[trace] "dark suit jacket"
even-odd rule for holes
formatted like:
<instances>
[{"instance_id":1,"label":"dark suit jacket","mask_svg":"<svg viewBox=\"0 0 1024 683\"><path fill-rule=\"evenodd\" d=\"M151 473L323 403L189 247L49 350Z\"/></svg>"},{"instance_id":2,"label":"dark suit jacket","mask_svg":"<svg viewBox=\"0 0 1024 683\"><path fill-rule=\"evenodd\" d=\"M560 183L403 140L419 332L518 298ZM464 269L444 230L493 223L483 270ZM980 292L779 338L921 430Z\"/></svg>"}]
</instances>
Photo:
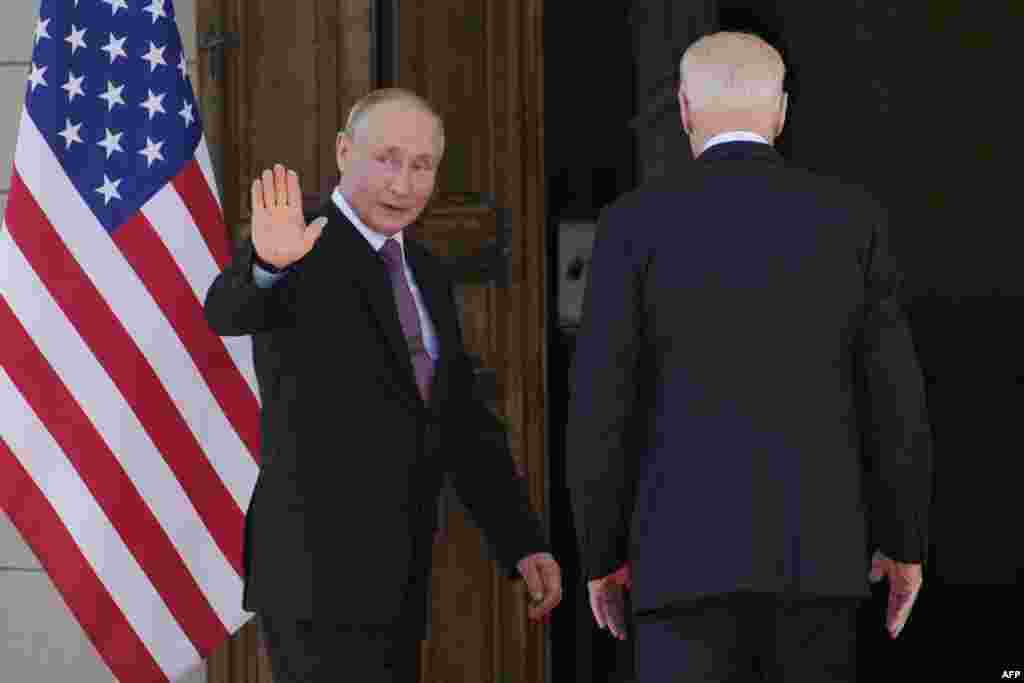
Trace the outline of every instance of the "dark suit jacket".
<instances>
[{"instance_id":1,"label":"dark suit jacket","mask_svg":"<svg viewBox=\"0 0 1024 683\"><path fill-rule=\"evenodd\" d=\"M442 358L437 362L429 406L424 404L417 389L388 274L381 259L332 202L321 210L330 220L315 247L284 280L265 290L252 283L253 248L247 243L208 291L206 318L218 335L254 335L254 358L263 404L263 440L261 470L246 518L246 609L295 617L356 624L423 623L437 501L445 471L450 473L456 492L496 549L498 559L513 577L520 558L548 548L521 481L517 480L501 423L473 397L473 371L463 345L451 285L439 261L420 245L406 238L404 250L439 337Z\"/></svg>"},{"instance_id":2,"label":"dark suit jacket","mask_svg":"<svg viewBox=\"0 0 1024 683\"><path fill-rule=\"evenodd\" d=\"M681 177L640 188L618 200L601 214L576 352L567 440L568 475L587 579L607 575L626 560L633 561L634 609L645 610L704 596L749 591L801 595L867 596L867 499L873 544L900 561L921 561L926 551L931 448L920 373L899 301L899 279L887 253L885 213L862 191L787 166L771 146L735 141L710 148Z\"/></svg>"}]
</instances>

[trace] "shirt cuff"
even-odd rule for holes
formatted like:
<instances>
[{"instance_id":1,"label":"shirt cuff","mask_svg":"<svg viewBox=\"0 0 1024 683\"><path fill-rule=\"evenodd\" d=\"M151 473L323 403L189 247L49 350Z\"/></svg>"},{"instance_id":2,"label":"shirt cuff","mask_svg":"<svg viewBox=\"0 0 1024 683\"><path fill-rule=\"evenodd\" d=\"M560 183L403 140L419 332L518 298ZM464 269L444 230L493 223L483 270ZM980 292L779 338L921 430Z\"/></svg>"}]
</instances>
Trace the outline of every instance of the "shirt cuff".
<instances>
[{"instance_id":1,"label":"shirt cuff","mask_svg":"<svg viewBox=\"0 0 1024 683\"><path fill-rule=\"evenodd\" d=\"M262 288L270 288L287 274L286 272L272 273L262 268L257 264L253 263L252 270L253 280L257 287Z\"/></svg>"}]
</instances>

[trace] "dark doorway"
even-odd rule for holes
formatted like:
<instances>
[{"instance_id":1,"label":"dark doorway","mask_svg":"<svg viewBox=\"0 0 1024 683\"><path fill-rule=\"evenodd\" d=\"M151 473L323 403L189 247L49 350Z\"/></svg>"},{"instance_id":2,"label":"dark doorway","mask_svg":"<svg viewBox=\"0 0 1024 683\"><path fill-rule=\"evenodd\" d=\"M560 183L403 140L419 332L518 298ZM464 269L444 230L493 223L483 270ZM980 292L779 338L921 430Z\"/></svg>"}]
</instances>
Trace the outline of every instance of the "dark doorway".
<instances>
[{"instance_id":1,"label":"dark doorway","mask_svg":"<svg viewBox=\"0 0 1024 683\"><path fill-rule=\"evenodd\" d=\"M575 317L564 299L584 283L589 228L595 223L601 208L636 185L634 141L628 123L634 115L634 70L628 21L629 3L623 0L587 4L585 10L575 3L551 2L545 4L545 160L549 225L549 351L548 376L549 396L550 512L552 543L564 570L565 601L553 614L551 625L551 680L597 682L628 679L608 675L619 665L629 675L628 650L594 628L577 559L575 534L564 475L564 430L568 397L568 372L575 335Z\"/></svg>"}]
</instances>

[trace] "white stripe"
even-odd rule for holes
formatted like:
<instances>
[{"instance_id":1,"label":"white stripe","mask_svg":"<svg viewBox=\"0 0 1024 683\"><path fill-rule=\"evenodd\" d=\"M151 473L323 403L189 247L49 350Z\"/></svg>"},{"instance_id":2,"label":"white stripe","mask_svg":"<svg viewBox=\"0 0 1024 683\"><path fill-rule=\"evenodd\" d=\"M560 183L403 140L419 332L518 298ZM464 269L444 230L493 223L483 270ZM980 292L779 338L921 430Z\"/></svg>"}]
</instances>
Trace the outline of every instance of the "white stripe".
<instances>
[{"instance_id":1,"label":"white stripe","mask_svg":"<svg viewBox=\"0 0 1024 683\"><path fill-rule=\"evenodd\" d=\"M168 536L205 597L226 627L239 623L242 583L233 567L220 550L177 479L145 431L138 418L76 330L67 319L6 230L0 237L0 259L5 275L0 292L62 382L105 442ZM3 405L4 424L18 425Z\"/></svg>"},{"instance_id":2,"label":"white stripe","mask_svg":"<svg viewBox=\"0 0 1024 683\"><path fill-rule=\"evenodd\" d=\"M14 163L20 176L73 256L146 358L221 479L241 510L246 510L258 469L247 449L210 392L192 358L146 288L65 174L26 110L21 121Z\"/></svg>"},{"instance_id":3,"label":"white stripe","mask_svg":"<svg viewBox=\"0 0 1024 683\"><path fill-rule=\"evenodd\" d=\"M60 448L18 391L4 368L0 367L0 404L4 408L3 438L54 509L113 600L163 672L173 679L173 674L193 668L201 658L88 490Z\"/></svg>"},{"instance_id":4,"label":"white stripe","mask_svg":"<svg viewBox=\"0 0 1024 683\"><path fill-rule=\"evenodd\" d=\"M205 133L201 138L195 153L195 157L204 176L212 194L221 210L223 211L213 166L205 136Z\"/></svg>"},{"instance_id":5,"label":"white stripe","mask_svg":"<svg viewBox=\"0 0 1024 683\"><path fill-rule=\"evenodd\" d=\"M193 216L172 184L168 183L141 208L143 213L173 257L192 289L198 301L203 302L210 285L218 274L219 268L197 225ZM224 344L238 371L242 374L258 401L258 388L252 362L251 345L247 339L226 338L236 342Z\"/></svg>"},{"instance_id":6,"label":"white stripe","mask_svg":"<svg viewBox=\"0 0 1024 683\"><path fill-rule=\"evenodd\" d=\"M250 337L228 337L222 339L231 356L254 392L259 403L260 397L252 357L252 343ZM222 202L206 138L204 134L196 151L195 156L211 193L223 213ZM213 277L206 282L212 283ZM205 298L205 291L201 301Z\"/></svg>"}]
</instances>

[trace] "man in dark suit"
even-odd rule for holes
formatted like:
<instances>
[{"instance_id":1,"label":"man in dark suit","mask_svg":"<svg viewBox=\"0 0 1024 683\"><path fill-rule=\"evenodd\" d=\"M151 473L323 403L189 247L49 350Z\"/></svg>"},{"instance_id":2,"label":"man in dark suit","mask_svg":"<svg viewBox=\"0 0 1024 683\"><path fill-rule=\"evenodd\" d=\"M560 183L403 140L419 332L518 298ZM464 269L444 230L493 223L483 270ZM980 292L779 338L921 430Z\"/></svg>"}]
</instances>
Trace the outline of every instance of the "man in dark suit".
<instances>
[{"instance_id":1,"label":"man in dark suit","mask_svg":"<svg viewBox=\"0 0 1024 683\"><path fill-rule=\"evenodd\" d=\"M643 187L617 200L601 214L578 340L568 430L568 475L592 605L597 624L625 637L624 589L630 586L639 681L854 681L857 602L869 595L868 580L888 579L890 590L889 634L899 635L919 589L926 550L931 451L921 376L900 303L899 279L888 253L885 213L863 191L788 166L772 146L785 121L784 65L778 52L755 36L721 32L696 41L681 59L681 119L696 159L685 175Z\"/></svg>"},{"instance_id":2,"label":"man in dark suit","mask_svg":"<svg viewBox=\"0 0 1024 683\"><path fill-rule=\"evenodd\" d=\"M420 214L431 196L444 145L443 124L428 104L410 91L392 89L372 92L355 106L336 146L341 180L331 200L307 226L297 174L278 166L254 182L252 238L210 288L206 303L207 320L220 335L254 334L254 355L263 403L262 467L247 516L245 608L258 612L276 683L343 680L412 682L418 679L418 648L423 636L438 497L445 473L450 473L456 491L512 576L523 575L531 595L530 618L541 619L561 600L560 572L515 471L501 423L473 396L473 371L463 346L451 282L434 256L402 233Z\"/></svg>"}]
</instances>

